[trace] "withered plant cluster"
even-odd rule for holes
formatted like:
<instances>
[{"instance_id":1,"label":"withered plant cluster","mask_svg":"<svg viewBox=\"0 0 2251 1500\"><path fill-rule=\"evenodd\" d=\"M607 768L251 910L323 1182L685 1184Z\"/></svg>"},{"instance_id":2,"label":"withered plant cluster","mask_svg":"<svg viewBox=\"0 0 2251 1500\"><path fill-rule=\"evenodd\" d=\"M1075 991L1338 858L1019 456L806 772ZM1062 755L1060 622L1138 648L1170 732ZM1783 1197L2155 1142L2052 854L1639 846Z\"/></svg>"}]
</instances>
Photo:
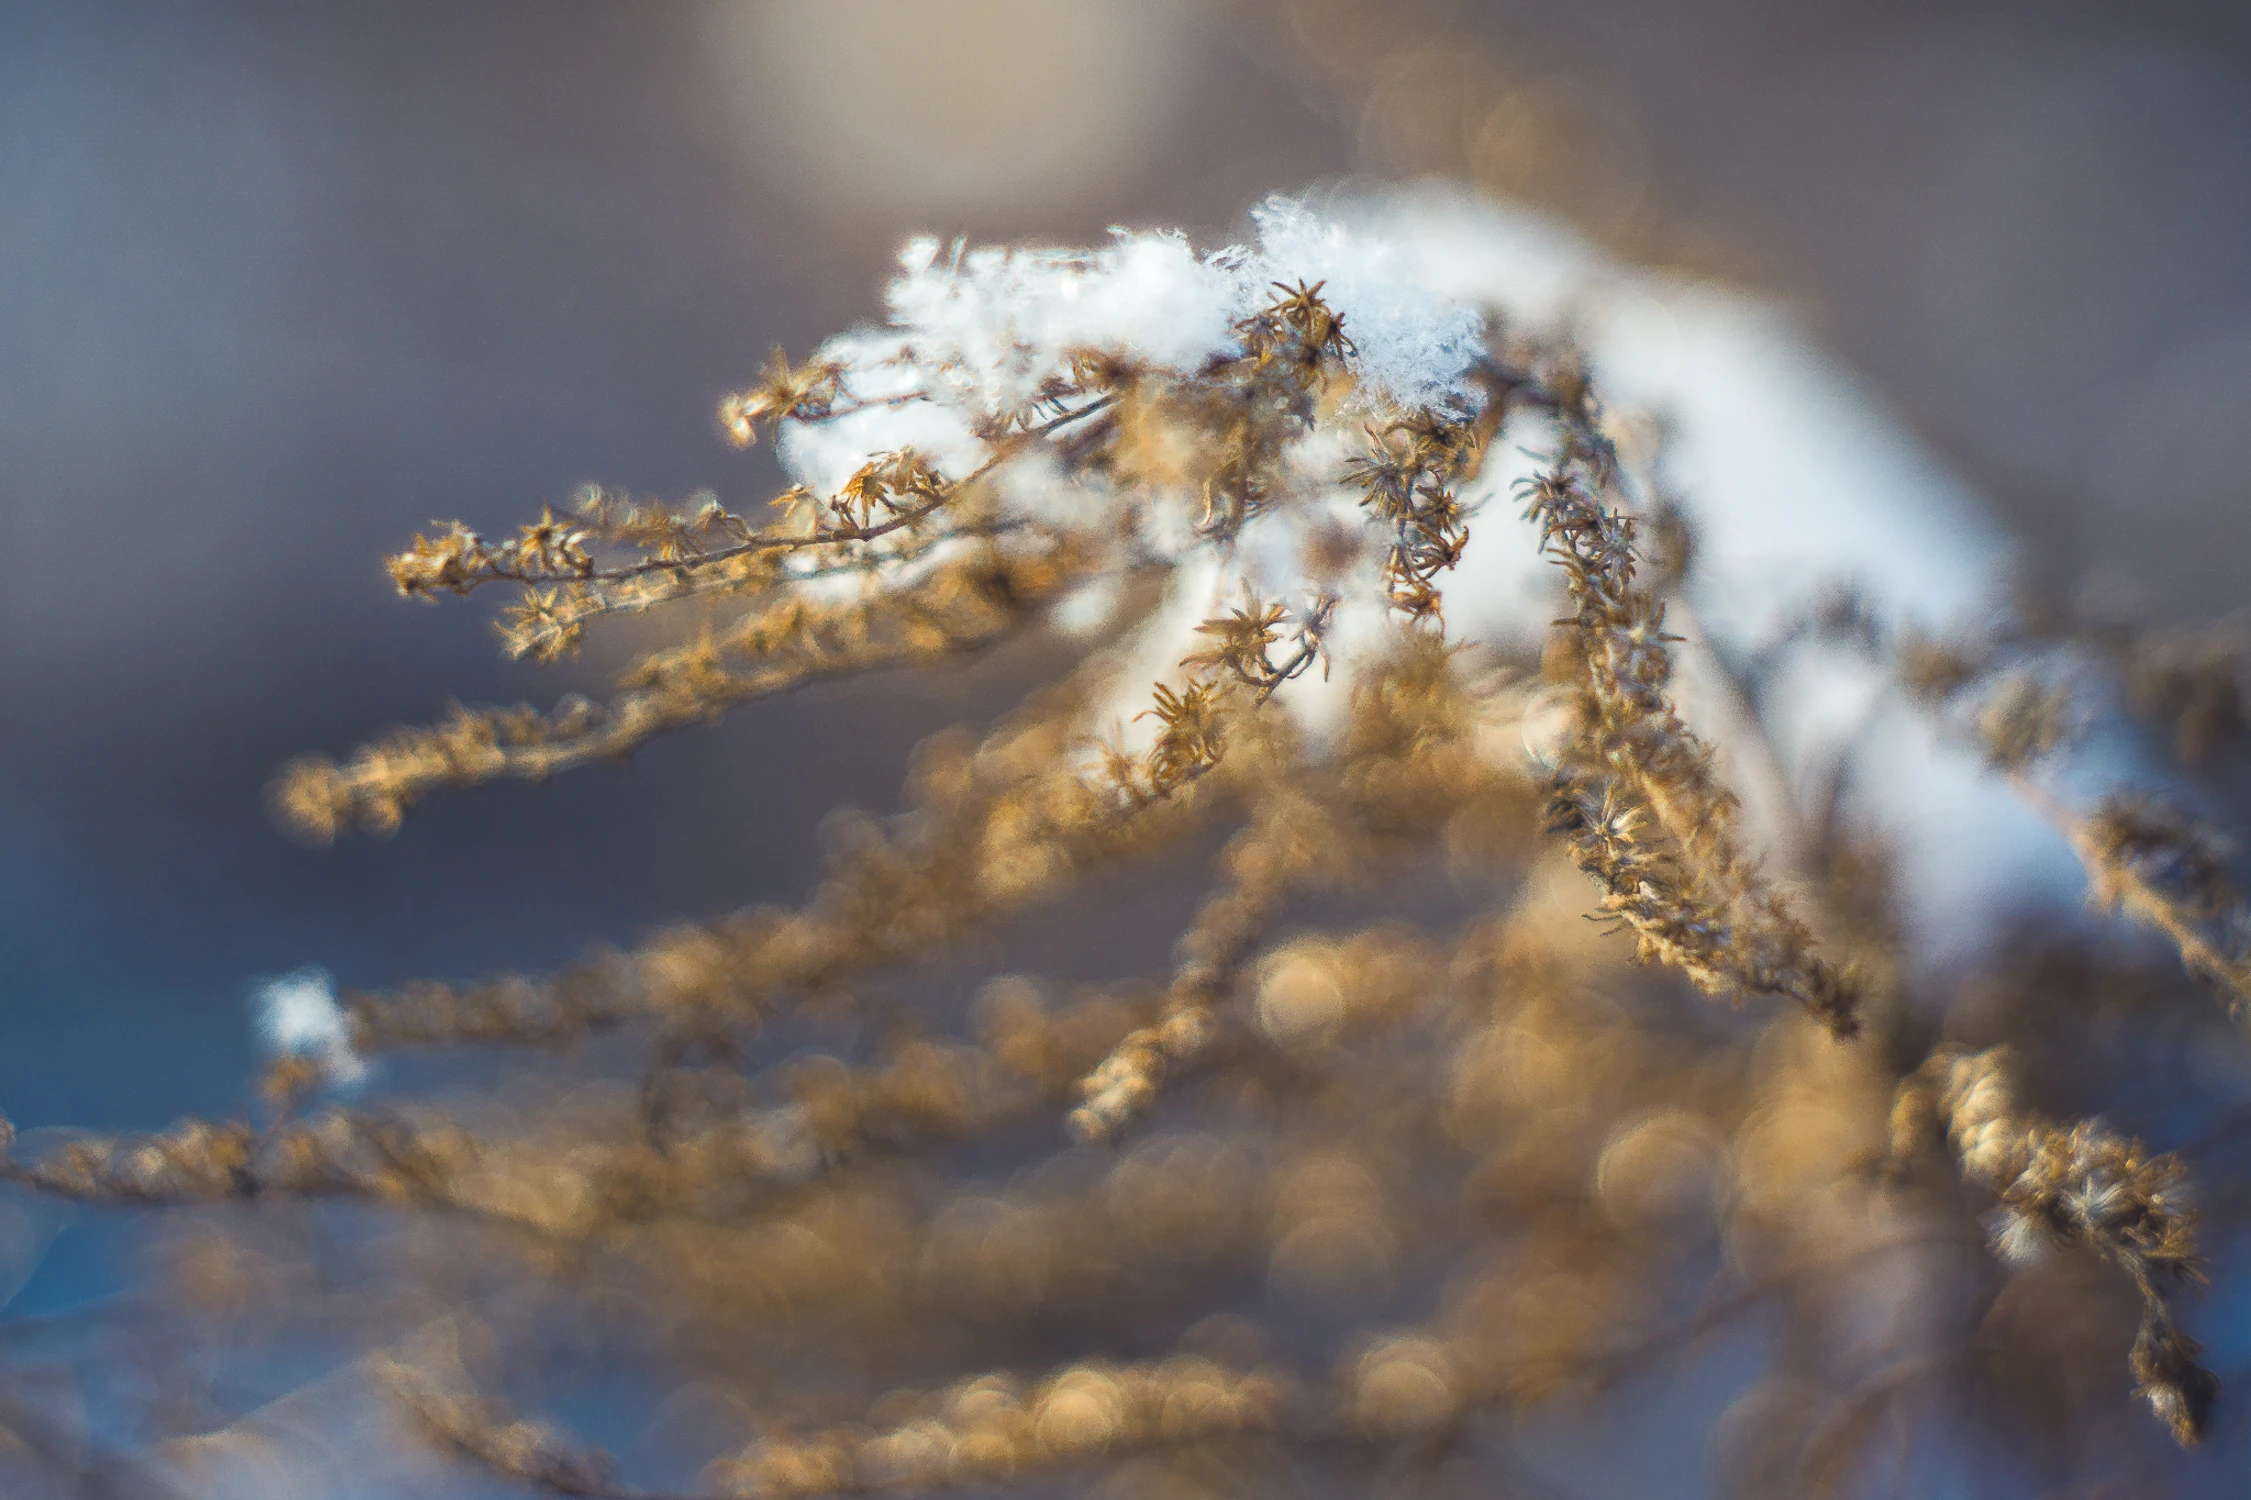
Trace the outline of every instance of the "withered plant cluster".
<instances>
[{"instance_id":1,"label":"withered plant cluster","mask_svg":"<svg viewBox=\"0 0 2251 1500\"><path fill-rule=\"evenodd\" d=\"M1 1168L15 1183L86 1202L198 1206L168 1252L178 1294L240 1339L339 1338L434 1447L539 1490L581 1496L795 1497L1077 1488L1185 1497L1467 1484L1542 1493L1521 1420L1569 1407L1628 1412L1701 1369L1735 1391L1711 1446L1722 1490L1761 1497L1912 1489L1948 1464L2007 1494L2081 1475L2152 1493L2212 1424L2218 1385L2186 1330L2203 1267L2187 1166L2093 1113L2121 1099L2144 1129L2183 1127L2134 1088L2119 1018L2205 1051L2241 1046L2168 967L2027 935L1999 974L1935 977L1905 951L1881 840L1816 810L1787 865L1739 812L1740 779L1776 762L1696 718L1674 683L1687 652L1752 696L1757 664L1727 662L1680 626L1695 577L1655 481L1656 451L1628 462L1583 353L1490 307L1438 330L1448 375L1418 384L1309 270L1215 260L1258 288L1204 347L1156 355L1129 340L859 336L767 372L720 413L738 443L778 435L799 482L761 512L590 495L500 538L445 524L389 561L410 598L507 590L506 648L548 661L609 616L664 611L687 622L601 701L470 710L283 773L277 806L305 835L386 832L433 792L598 762L815 678L930 665L1102 609L1128 625L997 724L925 744L898 816L841 820L827 870L805 904L680 926L552 973L343 995L297 976L267 1017L280 1054L245 1117L17 1146ZM2076 803L2040 773L2077 732L2063 650L2117 665L2084 641L1935 642L1840 604L1805 632L1853 641L2071 835L2099 900L2146 924L2235 1009L2251 1003L2251 931L2219 845L2183 813L2143 796ZM1141 970L1098 983L1014 971L1005 956L1028 924L1095 923L1121 880L1199 893ZM1561 600L1544 644L1466 639L1447 628L1447 591L1474 533L1545 549ZM2182 748L2228 756L2241 702L2162 651L2142 706L2179 718ZM656 1404L702 1413L652 1455L608 1452ZM452 1053L474 1066L416 1087L415 1059ZM836 456L866 435L934 434Z\"/></svg>"}]
</instances>

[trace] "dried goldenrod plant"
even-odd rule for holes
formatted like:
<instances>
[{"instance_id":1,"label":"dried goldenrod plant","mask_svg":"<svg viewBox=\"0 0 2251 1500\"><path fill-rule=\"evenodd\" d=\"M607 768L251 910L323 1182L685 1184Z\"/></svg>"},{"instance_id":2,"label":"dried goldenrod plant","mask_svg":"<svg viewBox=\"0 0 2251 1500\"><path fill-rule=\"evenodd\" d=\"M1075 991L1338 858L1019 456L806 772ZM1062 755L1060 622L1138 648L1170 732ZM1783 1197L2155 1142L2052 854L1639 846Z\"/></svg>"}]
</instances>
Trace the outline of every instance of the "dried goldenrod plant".
<instances>
[{"instance_id":1,"label":"dried goldenrod plant","mask_svg":"<svg viewBox=\"0 0 2251 1500\"><path fill-rule=\"evenodd\" d=\"M2015 1097L2001 1049L1973 1054L1942 1048L1903 1086L1893 1117L1895 1145L1911 1146L1924 1119L1938 1118L1966 1176L1997 1193L2001 1204L1993 1236L1997 1252L2010 1261L2031 1262L2058 1246L2089 1249L2113 1261L2130 1277L2144 1304L2131 1359L2140 1394L2185 1443L2200 1438L2208 1421L2218 1381L2196 1363L2200 1346L2177 1329L2167 1291L2203 1275L2193 1240L2194 1213L2181 1199L2182 1164L2168 1157L2152 1158L2137 1141L2122 1140L2099 1122L2082 1122L2067 1130L2024 1110Z\"/></svg>"},{"instance_id":2,"label":"dried goldenrod plant","mask_svg":"<svg viewBox=\"0 0 2251 1500\"><path fill-rule=\"evenodd\" d=\"M474 709L282 772L275 805L306 836L389 831L434 793L600 761L818 677L924 666L1040 630L1085 643L1074 665L999 723L925 744L896 817L840 819L825 874L805 904L680 926L549 974L343 994L315 969L268 986L264 1021L277 1057L245 1118L9 1145L0 1168L16 1184L85 1202L204 1207L169 1253L179 1297L243 1339L337 1345L432 1447L530 1489L577 1496L816 1496L1090 1484L1175 1495L1538 1481L1514 1418L1567 1406L1617 1412L1697 1370L1738 1388L1712 1449L1727 1493L1783 1496L1961 1485L2030 1494L2061 1470L2159 1484L2219 1410L2181 1294L2205 1275L2185 1166L2096 1117L2131 1090L2099 1036L2126 1001L2213 1045L2164 972L2118 957L2063 963L2032 1002L1915 951L1881 834L1793 784L1759 710L1762 667L1695 624L1702 542L1666 475L1663 425L1603 398L1602 371L1567 326L1432 288L1383 237L1277 199L1252 245L1199 255L1178 235L1131 233L1084 253L909 245L884 322L768 368L719 412L735 442L774 441L794 482L762 511L590 493L498 539L446 522L389 560L410 599L506 590L505 648L554 660L614 614L680 619L602 701ZM1795 635L1846 639L2071 833L2099 896L2171 937L2196 976L2246 999L2242 905L2215 844L2151 802L2070 811L2037 772L2070 748L2077 712L2021 649L1953 647L1834 602ZM1007 957L1027 927L1098 923L1119 880L1157 878L1195 898L1140 971L1096 982L1020 972ZM693 1408L694 1430L632 1452L633 1415ZM2217 688L2144 694L2218 735ZM2163 1421L2120 1417L2136 1391Z\"/></svg>"}]
</instances>

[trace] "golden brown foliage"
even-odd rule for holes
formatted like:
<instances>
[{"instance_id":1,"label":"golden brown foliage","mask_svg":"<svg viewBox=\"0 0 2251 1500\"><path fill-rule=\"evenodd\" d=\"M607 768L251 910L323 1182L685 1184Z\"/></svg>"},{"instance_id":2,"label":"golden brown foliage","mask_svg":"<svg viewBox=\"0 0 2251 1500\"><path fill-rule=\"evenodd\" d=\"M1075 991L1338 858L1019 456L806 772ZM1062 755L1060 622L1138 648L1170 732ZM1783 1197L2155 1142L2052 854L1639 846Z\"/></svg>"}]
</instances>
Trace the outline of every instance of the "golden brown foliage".
<instances>
[{"instance_id":1,"label":"golden brown foliage","mask_svg":"<svg viewBox=\"0 0 2251 1500\"><path fill-rule=\"evenodd\" d=\"M1563 570L1574 614L1564 624L1574 677L1574 730L1555 778L1550 823L1566 837L1574 861L1604 887L1602 910L1635 931L1642 957L1678 967L1708 994L1782 994L1795 1000L1842 1037L1857 1031L1853 985L1814 952L1814 937L1759 871L1732 828L1735 799L1713 772L1712 753L1680 719L1666 692L1672 668L1663 601L1636 585L1635 520L1614 501L1617 460L1582 373L1569 369L1552 383L1560 444L1547 468L1522 484L1529 512L1539 522L1545 546Z\"/></svg>"},{"instance_id":2,"label":"golden brown foliage","mask_svg":"<svg viewBox=\"0 0 2251 1500\"><path fill-rule=\"evenodd\" d=\"M919 1492L1093 1481L1181 1496L1415 1479L1471 1454L1509 1469L1508 1419L1550 1404L1601 1401L1721 1328L1763 1328L1769 1369L1723 1421L1722 1477L1741 1494L1817 1494L1884 1469L1886 1423L2002 1443L2032 1424L2058 1449L2114 1403L2126 1326L2099 1303L2051 1364L2106 1372L2011 1409L2027 1344L2009 1309L2042 1295L2029 1250L2093 1256L2137 1294L2132 1381L2183 1444L2206 1431L2216 1388L2175 1306L2201 1270L2179 1164L2092 1120L2067 1125L2020 1108L2000 1050L1968 1051L1923 1020L1880 849L1839 834L1786 890L1768 871L1721 766L1774 764L1691 727L1672 689L1694 540L1645 475L1628 472L1582 357L1492 323L1461 400L1409 407L1364 390L1347 320L1301 280L1233 327L1233 347L1187 372L1082 348L1031 399L981 412L990 461L952 478L909 447L874 453L831 495L791 488L762 527L707 499L679 509L597 495L498 544L448 524L390 561L406 595L524 589L502 630L510 651L551 659L602 617L694 602L738 612L641 657L608 703L476 710L284 773L277 803L300 832L386 831L434 789L559 772L813 679L985 648L1098 575L1180 565L1104 550L1135 507L1179 504L1195 546L1226 554L1263 518L1303 521L1305 597L1219 599L1154 685L1128 655L1095 651L983 735L949 731L919 751L900 815L840 821L823 880L804 904L679 926L548 975L345 995L328 1037L273 1064L262 1119L0 1147L9 1179L79 1201L242 1205L238 1254L291 1255L276 1213L315 1199L372 1204L350 1333L425 1436L501 1477L564 1495L651 1496L625 1460L517 1408L542 1339L615 1352L657 1392L719 1403L727 1430L686 1457L701 1498ZM2240 901L2212 842L2155 803L2115 800L2064 821L2108 902L2166 931L2201 978L2247 996ZM1543 664L1445 637L1443 604L1489 453L1511 435L1545 444L1521 494L1566 601ZM2027 796L2078 720L2053 680L1983 649L1910 637L1890 651L1901 681L1943 716L1981 684L1968 733ZM1007 955L1032 924L1099 924L1128 864L1196 896L1162 961L1094 983L1014 973ZM721 415L733 437L814 430L903 397L862 398L845 363L775 360ZM503 1059L482 1084L322 1102L338 1058L475 1051ZM1332 667L1332 633L1359 564L1390 632L1351 663L1340 726L1324 738L1285 709ZM1113 507L1089 527L1008 500L1013 482L1083 487ZM2002 1267L1977 1258L1964 1182L2003 1205ZM1887 648L1868 610L1838 605L1807 626ZM1349 495L1362 532L1324 532L1320 486ZM1729 1012L1685 1003L1679 978L1704 993L1794 1002ZM1943 1135L1955 1166L1918 1186L1915 1151ZM2040 1035L2078 1035L2072 997L2059 994ZM1567 726L1543 760L1525 748L1554 708ZM1935 1383L1965 1392L1956 1410L1910 1400Z\"/></svg>"},{"instance_id":3,"label":"golden brown foliage","mask_svg":"<svg viewBox=\"0 0 2251 1500\"><path fill-rule=\"evenodd\" d=\"M2184 1444L2203 1437L2219 1382L2197 1363L2198 1343L2177 1328L2167 1290L2204 1277L2193 1239L2196 1216L2182 1199L2183 1166L2171 1156L2150 1157L2139 1142L2122 1139L2095 1120L2065 1128L2023 1110L2015 1097L2004 1052L1940 1049L1903 1088L1892 1118L1895 1148L1912 1148L1932 1117L1941 1125L1967 1176L1999 1195L2002 1215L1992 1235L1998 1252L2010 1262L2033 1263L2051 1248L2088 1249L2126 1273L2143 1301L2142 1319L2130 1357L2139 1392Z\"/></svg>"}]
</instances>

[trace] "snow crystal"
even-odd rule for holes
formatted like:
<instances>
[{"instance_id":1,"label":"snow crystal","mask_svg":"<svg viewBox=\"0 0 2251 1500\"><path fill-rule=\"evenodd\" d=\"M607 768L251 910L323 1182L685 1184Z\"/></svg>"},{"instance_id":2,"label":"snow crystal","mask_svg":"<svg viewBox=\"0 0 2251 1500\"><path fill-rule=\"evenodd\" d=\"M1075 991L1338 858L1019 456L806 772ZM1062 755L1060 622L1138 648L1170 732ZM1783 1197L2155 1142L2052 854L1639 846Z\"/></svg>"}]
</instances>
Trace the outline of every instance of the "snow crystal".
<instances>
[{"instance_id":1,"label":"snow crystal","mask_svg":"<svg viewBox=\"0 0 2251 1500\"><path fill-rule=\"evenodd\" d=\"M1323 217L1298 200L1279 196L1268 199L1252 215L1259 234L1259 253L1245 264L1244 303L1263 303L1273 282L1320 284L1322 299L1343 316L1344 330L1357 349L1355 369L1364 386L1405 405L1429 405L1466 397L1465 376L1482 352L1484 318L1479 312L1415 280L1408 259L1393 240L1364 233L1337 219Z\"/></svg>"},{"instance_id":2,"label":"snow crystal","mask_svg":"<svg viewBox=\"0 0 2251 1500\"><path fill-rule=\"evenodd\" d=\"M366 1064L352 1046L349 1022L337 999L333 978L324 968L308 966L262 984L253 998L259 1035L268 1050L277 1054L303 1056L317 1061L331 1082L342 1085L356 1084L366 1076Z\"/></svg>"},{"instance_id":3,"label":"snow crystal","mask_svg":"<svg viewBox=\"0 0 2251 1500\"><path fill-rule=\"evenodd\" d=\"M922 238L905 247L887 297L887 321L831 339L819 356L844 366L842 415L821 424L785 423L778 451L796 479L828 494L871 455L911 446L954 478L991 462L990 419L1023 411L1078 350L1102 349L1181 374L1239 346L1236 324L1273 303L1276 283L1317 285L1354 346L1355 402L1442 406L1465 399L1489 315L1539 334L1568 334L1585 348L1619 429L1666 427L1663 481L1697 524L1701 543L1692 599L1703 630L1724 650L1746 650L1826 588L1853 582L1886 614L1943 630L2004 595L2011 550L1974 499L1775 309L1738 293L1619 267L1556 225L1460 195L1424 188L1309 203L1274 197L1252 214L1252 241L1199 256L1179 233L1114 230L1108 244L1087 250L967 248ZM1344 422L1299 442L1288 499L1220 543L1197 532L1199 496L1145 491L1128 498L1104 480L1029 461L995 471L1003 511L1095 544L1100 566L1048 612L1057 629L1090 640L1114 621L1119 569L1148 561L1172 564L1162 600L1113 646L1119 696L1104 711L1134 748L1156 733L1141 713L1153 681L1180 682L1179 661L1207 644L1195 627L1254 591L1301 614L1313 604L1300 553L1310 527L1365 523L1342 473L1354 424ZM1555 573L1508 487L1534 467L1541 434L1529 423L1506 432L1460 497L1472 523L1465 555L1444 581L1448 637L1520 647L1537 640L1557 610ZM1906 890L1948 890L1910 914L1930 946L1945 947L1959 910L1987 910L1965 887L2031 889L2055 852L2016 826L2006 791L1951 763L1918 770L1916 786L1954 785L1950 826L1996 829L1967 861L1966 840L1895 805L1900 788L1874 764L1854 790L1901 837ZM1356 679L1387 646L1393 628L1371 542L1363 555L1318 585L1335 595L1326 638L1332 673L1306 673L1273 695L1320 743L1337 728ZM1871 711L1861 743L1899 748L1919 732L1897 710ZM1769 729L1786 743L1802 740L1799 705L1777 701Z\"/></svg>"}]
</instances>

